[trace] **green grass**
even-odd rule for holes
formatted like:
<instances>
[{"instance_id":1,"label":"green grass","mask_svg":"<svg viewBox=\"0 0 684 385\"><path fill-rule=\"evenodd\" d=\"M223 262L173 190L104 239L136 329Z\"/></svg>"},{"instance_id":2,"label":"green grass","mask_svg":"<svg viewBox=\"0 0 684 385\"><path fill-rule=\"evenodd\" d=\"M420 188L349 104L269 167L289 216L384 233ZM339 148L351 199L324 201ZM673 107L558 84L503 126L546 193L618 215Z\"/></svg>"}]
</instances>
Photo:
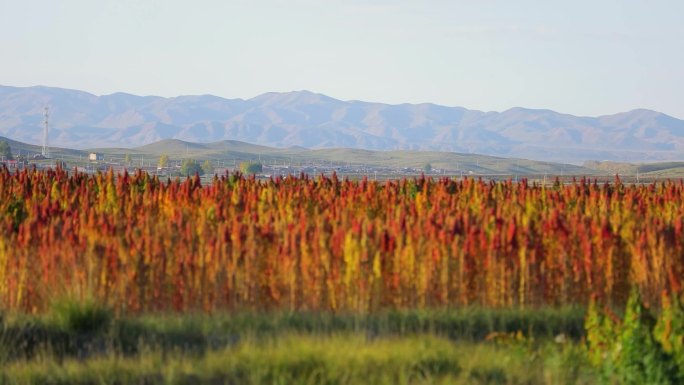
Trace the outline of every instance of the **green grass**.
<instances>
[{"instance_id":1,"label":"green grass","mask_svg":"<svg viewBox=\"0 0 684 385\"><path fill-rule=\"evenodd\" d=\"M233 346L196 355L188 355L179 351L164 354L154 349L132 357L108 355L83 360L73 359L59 361L50 357L10 363L0 370L0 383L5 384L590 384L595 380L594 374L578 352L582 348L574 344L554 344L531 345L526 342L508 344L457 342L429 335L418 335L409 337L372 339L356 334L344 334L316 337L307 335L287 334L271 339L250 339Z\"/></svg>"},{"instance_id":2,"label":"green grass","mask_svg":"<svg viewBox=\"0 0 684 385\"><path fill-rule=\"evenodd\" d=\"M84 334L96 334L106 329L112 320L112 314L110 310L91 299L80 300L69 298L65 298L54 301L46 318L50 324L61 330L73 333Z\"/></svg>"},{"instance_id":3,"label":"green grass","mask_svg":"<svg viewBox=\"0 0 684 385\"><path fill-rule=\"evenodd\" d=\"M0 325L0 384L538 384L591 383L594 375L586 361L583 341L584 310L576 308L556 309L508 309L492 310L473 308L422 311L412 310L363 315L319 313L155 314L115 318L112 313L93 302L57 301L47 314L38 316L19 314L6 315Z\"/></svg>"},{"instance_id":4,"label":"green grass","mask_svg":"<svg viewBox=\"0 0 684 385\"><path fill-rule=\"evenodd\" d=\"M369 338L405 337L428 334L455 341L482 341L492 333L507 333L520 332L528 337L550 340L561 334L574 341L582 338L584 331L584 310L579 308L551 309L512 309L490 310L475 308L421 311L416 310L396 311L365 315L318 313L225 313L209 315L203 314L151 314L114 319L111 313L88 302L80 303L64 301L56 303L46 315L31 317L16 315L8 317L0 326L0 359L31 358L46 350L59 357L88 356L103 350L125 355L137 354L141 346L152 347L165 352L180 349L190 352L201 352L233 345L246 337L273 338L286 334L322 336L344 333L363 335Z\"/></svg>"}]
</instances>

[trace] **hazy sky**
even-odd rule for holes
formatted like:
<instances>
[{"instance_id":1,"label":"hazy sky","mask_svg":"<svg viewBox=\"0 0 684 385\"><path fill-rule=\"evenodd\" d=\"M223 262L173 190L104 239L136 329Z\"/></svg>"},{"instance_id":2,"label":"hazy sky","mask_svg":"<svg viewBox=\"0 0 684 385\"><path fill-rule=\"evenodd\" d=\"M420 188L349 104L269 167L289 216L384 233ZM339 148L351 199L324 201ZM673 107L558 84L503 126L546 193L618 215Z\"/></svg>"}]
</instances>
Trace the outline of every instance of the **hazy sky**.
<instances>
[{"instance_id":1,"label":"hazy sky","mask_svg":"<svg viewBox=\"0 0 684 385\"><path fill-rule=\"evenodd\" d=\"M44 85L80 89L97 94L120 92L149 95L213 94L229 98L249 98L268 91L312 90L337 98L398 103L428 102L484 110L503 110L516 106L550 109L580 115L598 115L649 107L684 119L684 0L546 1L514 0L399 0L395 1L319 0L193 0L0 0L0 84L17 86Z\"/></svg>"}]
</instances>

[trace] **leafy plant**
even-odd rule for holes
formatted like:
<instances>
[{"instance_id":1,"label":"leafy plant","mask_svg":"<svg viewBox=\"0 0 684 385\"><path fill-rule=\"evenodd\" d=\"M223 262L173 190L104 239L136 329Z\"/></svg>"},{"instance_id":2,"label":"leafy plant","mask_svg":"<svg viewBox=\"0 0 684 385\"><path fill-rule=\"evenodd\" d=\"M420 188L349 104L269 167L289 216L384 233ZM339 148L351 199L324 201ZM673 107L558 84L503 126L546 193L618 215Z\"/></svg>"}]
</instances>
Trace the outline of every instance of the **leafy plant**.
<instances>
[{"instance_id":1,"label":"leafy plant","mask_svg":"<svg viewBox=\"0 0 684 385\"><path fill-rule=\"evenodd\" d=\"M4 141L0 141L0 157L4 158L4 160L12 160L14 159L12 154L11 147L10 147L8 142L3 140Z\"/></svg>"},{"instance_id":2,"label":"leafy plant","mask_svg":"<svg viewBox=\"0 0 684 385\"><path fill-rule=\"evenodd\" d=\"M680 375L684 375L684 308L678 296L663 293L662 308L654 332L655 337L667 353L673 355Z\"/></svg>"},{"instance_id":3,"label":"leafy plant","mask_svg":"<svg viewBox=\"0 0 684 385\"><path fill-rule=\"evenodd\" d=\"M181 163L181 174L184 176L192 176L196 174L202 175L204 174L204 170L200 164L196 160L192 159L184 159Z\"/></svg>"},{"instance_id":4,"label":"leafy plant","mask_svg":"<svg viewBox=\"0 0 684 385\"><path fill-rule=\"evenodd\" d=\"M213 174L214 168L209 160L205 160L202 165L201 167L203 171L203 174Z\"/></svg>"},{"instance_id":5,"label":"leafy plant","mask_svg":"<svg viewBox=\"0 0 684 385\"><path fill-rule=\"evenodd\" d=\"M599 314L594 304L590 309L587 318L587 339L589 343L589 355L591 362L602 371L602 380L606 383L611 384L617 382L624 385L637 384L669 385L681 383L683 373L678 370L672 355L665 351L654 335L656 320L643 304L638 288L634 287L631 293L626 308L624 319L619 323L611 323L608 318Z\"/></svg>"},{"instance_id":6,"label":"leafy plant","mask_svg":"<svg viewBox=\"0 0 684 385\"><path fill-rule=\"evenodd\" d=\"M93 334L105 331L111 323L113 314L109 309L97 303L93 299L80 300L72 298L62 298L54 301L47 316L50 323L60 329L70 333L87 334Z\"/></svg>"},{"instance_id":7,"label":"leafy plant","mask_svg":"<svg viewBox=\"0 0 684 385\"><path fill-rule=\"evenodd\" d=\"M166 168L168 165L169 159L168 155L164 154L162 154L159 159L158 162L158 167L161 168Z\"/></svg>"},{"instance_id":8,"label":"leafy plant","mask_svg":"<svg viewBox=\"0 0 684 385\"><path fill-rule=\"evenodd\" d=\"M262 172L263 168L262 164L258 163L248 162L242 162L239 167L241 172L245 174L257 174Z\"/></svg>"},{"instance_id":9,"label":"leafy plant","mask_svg":"<svg viewBox=\"0 0 684 385\"><path fill-rule=\"evenodd\" d=\"M677 375L671 356L664 351L653 335L653 330L655 326L655 319L643 305L638 289L634 288L627 304L625 316L618 342L616 356L616 375L622 384L628 385L649 384L657 385L662 384L677 384L676 379Z\"/></svg>"}]
</instances>

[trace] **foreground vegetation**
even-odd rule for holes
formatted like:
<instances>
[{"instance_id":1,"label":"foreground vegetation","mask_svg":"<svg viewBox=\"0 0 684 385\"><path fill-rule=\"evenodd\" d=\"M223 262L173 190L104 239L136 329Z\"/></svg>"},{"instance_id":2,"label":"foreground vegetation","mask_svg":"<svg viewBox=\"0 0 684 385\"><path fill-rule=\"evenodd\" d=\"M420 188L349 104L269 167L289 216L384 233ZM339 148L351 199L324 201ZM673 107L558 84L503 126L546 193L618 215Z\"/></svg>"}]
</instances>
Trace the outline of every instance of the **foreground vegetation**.
<instances>
[{"instance_id":1,"label":"foreground vegetation","mask_svg":"<svg viewBox=\"0 0 684 385\"><path fill-rule=\"evenodd\" d=\"M38 316L19 314L5 316L2 326L2 346L0 358L7 360L34 359L45 353L62 359L77 356L87 356L105 351L124 355L139 354L142 348L151 348L169 352L178 349L195 352L228 347L246 338L275 339L287 334L298 335L325 336L340 334L357 334L369 339L432 335L454 341L481 342L498 335L513 335L519 332L538 339L551 340L559 335L568 340L579 341L584 335L584 313L581 309L489 310L479 308L424 311L391 311L362 316L324 313L226 313L209 315L203 314L152 314L115 318L109 310L93 303L65 301L56 304L48 313Z\"/></svg>"},{"instance_id":2,"label":"foreground vegetation","mask_svg":"<svg viewBox=\"0 0 684 385\"><path fill-rule=\"evenodd\" d=\"M540 186L526 183L421 178L382 182L339 180L335 177L285 177L262 182L238 174L214 178L212 185L202 186L198 177L166 182L146 174L69 174L63 170L10 172L3 168L0 172L0 301L6 309L35 313L44 311L55 294L89 296L110 306L118 314L151 311L252 311L256 310L319 311L367 313L380 310L464 306L504 307L586 305L592 296L613 305L625 305L631 286L639 286L646 300L658 303L662 291L679 293L684 272L684 184L671 182L631 187L620 183L600 185L583 180L570 185Z\"/></svg>"},{"instance_id":3,"label":"foreground vegetation","mask_svg":"<svg viewBox=\"0 0 684 385\"><path fill-rule=\"evenodd\" d=\"M527 347L522 342L505 346L490 344L455 343L429 336L370 340L354 335L339 335L323 337L296 336L281 337L276 340L243 342L234 347L208 352L202 355L184 355L174 352L165 355L152 351L135 357L105 356L83 361L72 359L61 362L45 358L34 362L6 365L0 382L23 384L98 384L103 383L146 384L536 384L549 383L558 384L591 383L594 378L590 367L580 360L580 349L575 345Z\"/></svg>"},{"instance_id":4,"label":"foreground vegetation","mask_svg":"<svg viewBox=\"0 0 684 385\"><path fill-rule=\"evenodd\" d=\"M493 384L592 383L596 373L586 357L582 343L584 311L577 309L525 311L470 309L434 311L394 311L364 316L315 313L231 314L171 314L113 318L110 311L94 303L85 304L66 301L55 304L49 312L40 316L12 315L6 317L0 335L0 382L6 384L275 384Z\"/></svg>"},{"instance_id":5,"label":"foreground vegetation","mask_svg":"<svg viewBox=\"0 0 684 385\"><path fill-rule=\"evenodd\" d=\"M684 312L681 301L684 260L684 184L669 182L643 186L591 183L584 179L569 185L540 186L526 183L420 178L382 182L338 180L337 176L312 178L304 176L259 181L239 174L216 177L210 185L202 186L198 177L165 182L147 174L71 174L61 170L11 172L2 168L0 180L0 384L195 384L384 384L684 384Z\"/></svg>"},{"instance_id":6,"label":"foreground vegetation","mask_svg":"<svg viewBox=\"0 0 684 385\"><path fill-rule=\"evenodd\" d=\"M497 310L471 309L432 311L396 311L364 316L323 313L175 314L113 318L109 310L94 303L59 302L47 313L40 316L12 315L4 318L0 335L0 384L7 384L329 384L641 384L674 385L684 382L684 308L677 297L663 297L663 308L656 312L646 307L635 288L624 312L617 312L593 302L586 313L578 309Z\"/></svg>"}]
</instances>

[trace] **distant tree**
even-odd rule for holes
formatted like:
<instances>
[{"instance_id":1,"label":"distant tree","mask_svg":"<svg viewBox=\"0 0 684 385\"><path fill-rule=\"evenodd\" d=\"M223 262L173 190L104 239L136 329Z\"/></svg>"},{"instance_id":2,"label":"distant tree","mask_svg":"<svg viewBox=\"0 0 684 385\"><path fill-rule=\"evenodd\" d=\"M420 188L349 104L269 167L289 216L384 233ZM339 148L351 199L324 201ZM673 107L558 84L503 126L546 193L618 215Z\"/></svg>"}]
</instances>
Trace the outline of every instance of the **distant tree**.
<instances>
[{"instance_id":1,"label":"distant tree","mask_svg":"<svg viewBox=\"0 0 684 385\"><path fill-rule=\"evenodd\" d=\"M169 158L166 154L162 154L158 162L158 167L160 168L164 168L168 166Z\"/></svg>"},{"instance_id":2,"label":"distant tree","mask_svg":"<svg viewBox=\"0 0 684 385\"><path fill-rule=\"evenodd\" d=\"M205 160L201 166L204 173L205 174L213 174L214 172L214 168L210 161L209 160Z\"/></svg>"},{"instance_id":3,"label":"distant tree","mask_svg":"<svg viewBox=\"0 0 684 385\"><path fill-rule=\"evenodd\" d=\"M263 171L263 167L261 163L243 162L240 165L240 171L245 174L257 174L262 172Z\"/></svg>"},{"instance_id":4,"label":"distant tree","mask_svg":"<svg viewBox=\"0 0 684 385\"><path fill-rule=\"evenodd\" d=\"M131 163L131 158L130 154L125 154L124 161L124 162L126 165L130 165Z\"/></svg>"},{"instance_id":5,"label":"distant tree","mask_svg":"<svg viewBox=\"0 0 684 385\"><path fill-rule=\"evenodd\" d=\"M4 158L6 160L12 160L13 158L12 152L8 142L6 141L0 141L0 158Z\"/></svg>"},{"instance_id":6,"label":"distant tree","mask_svg":"<svg viewBox=\"0 0 684 385\"><path fill-rule=\"evenodd\" d=\"M430 163L426 163L423 168L423 171L426 173L428 173L432 171L432 165Z\"/></svg>"},{"instance_id":7,"label":"distant tree","mask_svg":"<svg viewBox=\"0 0 684 385\"><path fill-rule=\"evenodd\" d=\"M181 164L181 174L184 176L192 176L196 174L203 175L204 171L199 163L193 159L184 159Z\"/></svg>"}]
</instances>

